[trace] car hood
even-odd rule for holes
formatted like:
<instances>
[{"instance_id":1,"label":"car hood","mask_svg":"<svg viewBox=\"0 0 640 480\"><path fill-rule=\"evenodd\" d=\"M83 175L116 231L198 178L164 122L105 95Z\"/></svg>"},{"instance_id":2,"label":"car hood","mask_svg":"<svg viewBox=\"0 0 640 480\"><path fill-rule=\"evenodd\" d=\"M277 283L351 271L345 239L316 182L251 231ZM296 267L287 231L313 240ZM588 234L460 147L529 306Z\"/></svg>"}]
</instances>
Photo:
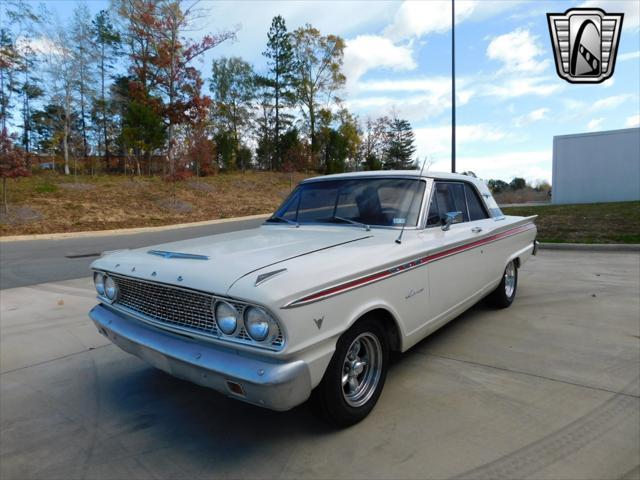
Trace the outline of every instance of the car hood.
<instances>
[{"instance_id":1,"label":"car hood","mask_svg":"<svg viewBox=\"0 0 640 480\"><path fill-rule=\"evenodd\" d=\"M265 226L259 228L156 245L144 248L107 253L93 263L92 268L143 279L178 285L219 294L226 294L235 281L252 272L298 257L317 253L371 237L371 232L360 231L338 227L300 228L285 226ZM155 250L156 254L148 253Z\"/></svg>"}]
</instances>

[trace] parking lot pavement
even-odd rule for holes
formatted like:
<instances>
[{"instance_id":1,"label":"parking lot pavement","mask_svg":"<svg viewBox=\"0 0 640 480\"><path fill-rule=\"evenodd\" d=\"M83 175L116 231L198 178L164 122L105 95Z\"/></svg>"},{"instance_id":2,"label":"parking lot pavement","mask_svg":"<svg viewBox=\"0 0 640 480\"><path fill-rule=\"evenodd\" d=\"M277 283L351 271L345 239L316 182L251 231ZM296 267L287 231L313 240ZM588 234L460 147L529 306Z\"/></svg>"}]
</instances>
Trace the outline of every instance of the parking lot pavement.
<instances>
[{"instance_id":1,"label":"parking lot pavement","mask_svg":"<svg viewBox=\"0 0 640 480\"><path fill-rule=\"evenodd\" d=\"M281 414L239 403L151 368L104 341L85 316L94 299L89 278L1 290L0 333L0 475L1 479L48 478L355 478L640 478L640 259L637 253L589 253L544 251L521 270L518 298L510 309L495 311L480 304L393 362L379 405L367 420L345 431L334 431L312 416L306 405Z\"/></svg>"}]
</instances>

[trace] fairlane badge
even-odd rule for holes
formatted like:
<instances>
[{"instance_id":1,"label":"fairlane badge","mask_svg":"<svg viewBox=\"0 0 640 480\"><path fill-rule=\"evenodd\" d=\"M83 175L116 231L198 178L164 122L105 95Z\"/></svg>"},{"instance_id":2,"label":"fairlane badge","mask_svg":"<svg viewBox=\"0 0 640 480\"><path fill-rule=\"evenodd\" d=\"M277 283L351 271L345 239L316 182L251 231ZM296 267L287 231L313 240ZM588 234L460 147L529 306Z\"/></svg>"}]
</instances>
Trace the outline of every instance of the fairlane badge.
<instances>
[{"instance_id":1,"label":"fairlane badge","mask_svg":"<svg viewBox=\"0 0 640 480\"><path fill-rule=\"evenodd\" d=\"M415 290L411 289L409 293L405 296L406 301L407 300L423 292L424 290L424 288L419 288L421 289Z\"/></svg>"}]
</instances>

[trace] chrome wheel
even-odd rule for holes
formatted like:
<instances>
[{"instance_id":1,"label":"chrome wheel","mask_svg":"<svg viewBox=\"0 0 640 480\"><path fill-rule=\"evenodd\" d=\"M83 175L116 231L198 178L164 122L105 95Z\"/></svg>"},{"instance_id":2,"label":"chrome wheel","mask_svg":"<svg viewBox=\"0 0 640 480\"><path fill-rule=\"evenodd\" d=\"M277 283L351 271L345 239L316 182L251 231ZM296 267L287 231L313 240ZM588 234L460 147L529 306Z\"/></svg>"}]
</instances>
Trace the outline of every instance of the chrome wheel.
<instances>
[{"instance_id":1,"label":"chrome wheel","mask_svg":"<svg viewBox=\"0 0 640 480\"><path fill-rule=\"evenodd\" d=\"M378 339L373 333L365 332L356 337L349 347L343 362L342 377L342 391L345 401L352 407L359 407L365 404L371 397L375 391L381 376L383 360L382 348Z\"/></svg>"},{"instance_id":2,"label":"chrome wheel","mask_svg":"<svg viewBox=\"0 0 640 480\"><path fill-rule=\"evenodd\" d=\"M504 273L504 283L505 293L507 298L511 298L514 293L516 282L516 269L515 265L512 260L507 266Z\"/></svg>"}]
</instances>

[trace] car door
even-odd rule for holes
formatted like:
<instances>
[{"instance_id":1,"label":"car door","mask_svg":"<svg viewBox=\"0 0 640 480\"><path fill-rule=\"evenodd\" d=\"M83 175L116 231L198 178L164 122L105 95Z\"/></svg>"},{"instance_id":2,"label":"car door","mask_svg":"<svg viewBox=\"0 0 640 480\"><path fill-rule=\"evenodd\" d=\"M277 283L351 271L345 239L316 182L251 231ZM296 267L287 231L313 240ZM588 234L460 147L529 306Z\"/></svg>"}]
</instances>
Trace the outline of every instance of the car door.
<instances>
[{"instance_id":1,"label":"car door","mask_svg":"<svg viewBox=\"0 0 640 480\"><path fill-rule=\"evenodd\" d=\"M429 311L433 320L442 317L479 292L487 282L487 273L485 267L485 257L483 248L474 248L473 244L489 229L487 213L479 199L475 188L466 182L450 181L435 181L427 219L427 226L423 237L432 252L429 256L429 269L430 300ZM442 230L443 220L446 214L451 212L462 212L460 221L451 225L448 230Z\"/></svg>"}]
</instances>

